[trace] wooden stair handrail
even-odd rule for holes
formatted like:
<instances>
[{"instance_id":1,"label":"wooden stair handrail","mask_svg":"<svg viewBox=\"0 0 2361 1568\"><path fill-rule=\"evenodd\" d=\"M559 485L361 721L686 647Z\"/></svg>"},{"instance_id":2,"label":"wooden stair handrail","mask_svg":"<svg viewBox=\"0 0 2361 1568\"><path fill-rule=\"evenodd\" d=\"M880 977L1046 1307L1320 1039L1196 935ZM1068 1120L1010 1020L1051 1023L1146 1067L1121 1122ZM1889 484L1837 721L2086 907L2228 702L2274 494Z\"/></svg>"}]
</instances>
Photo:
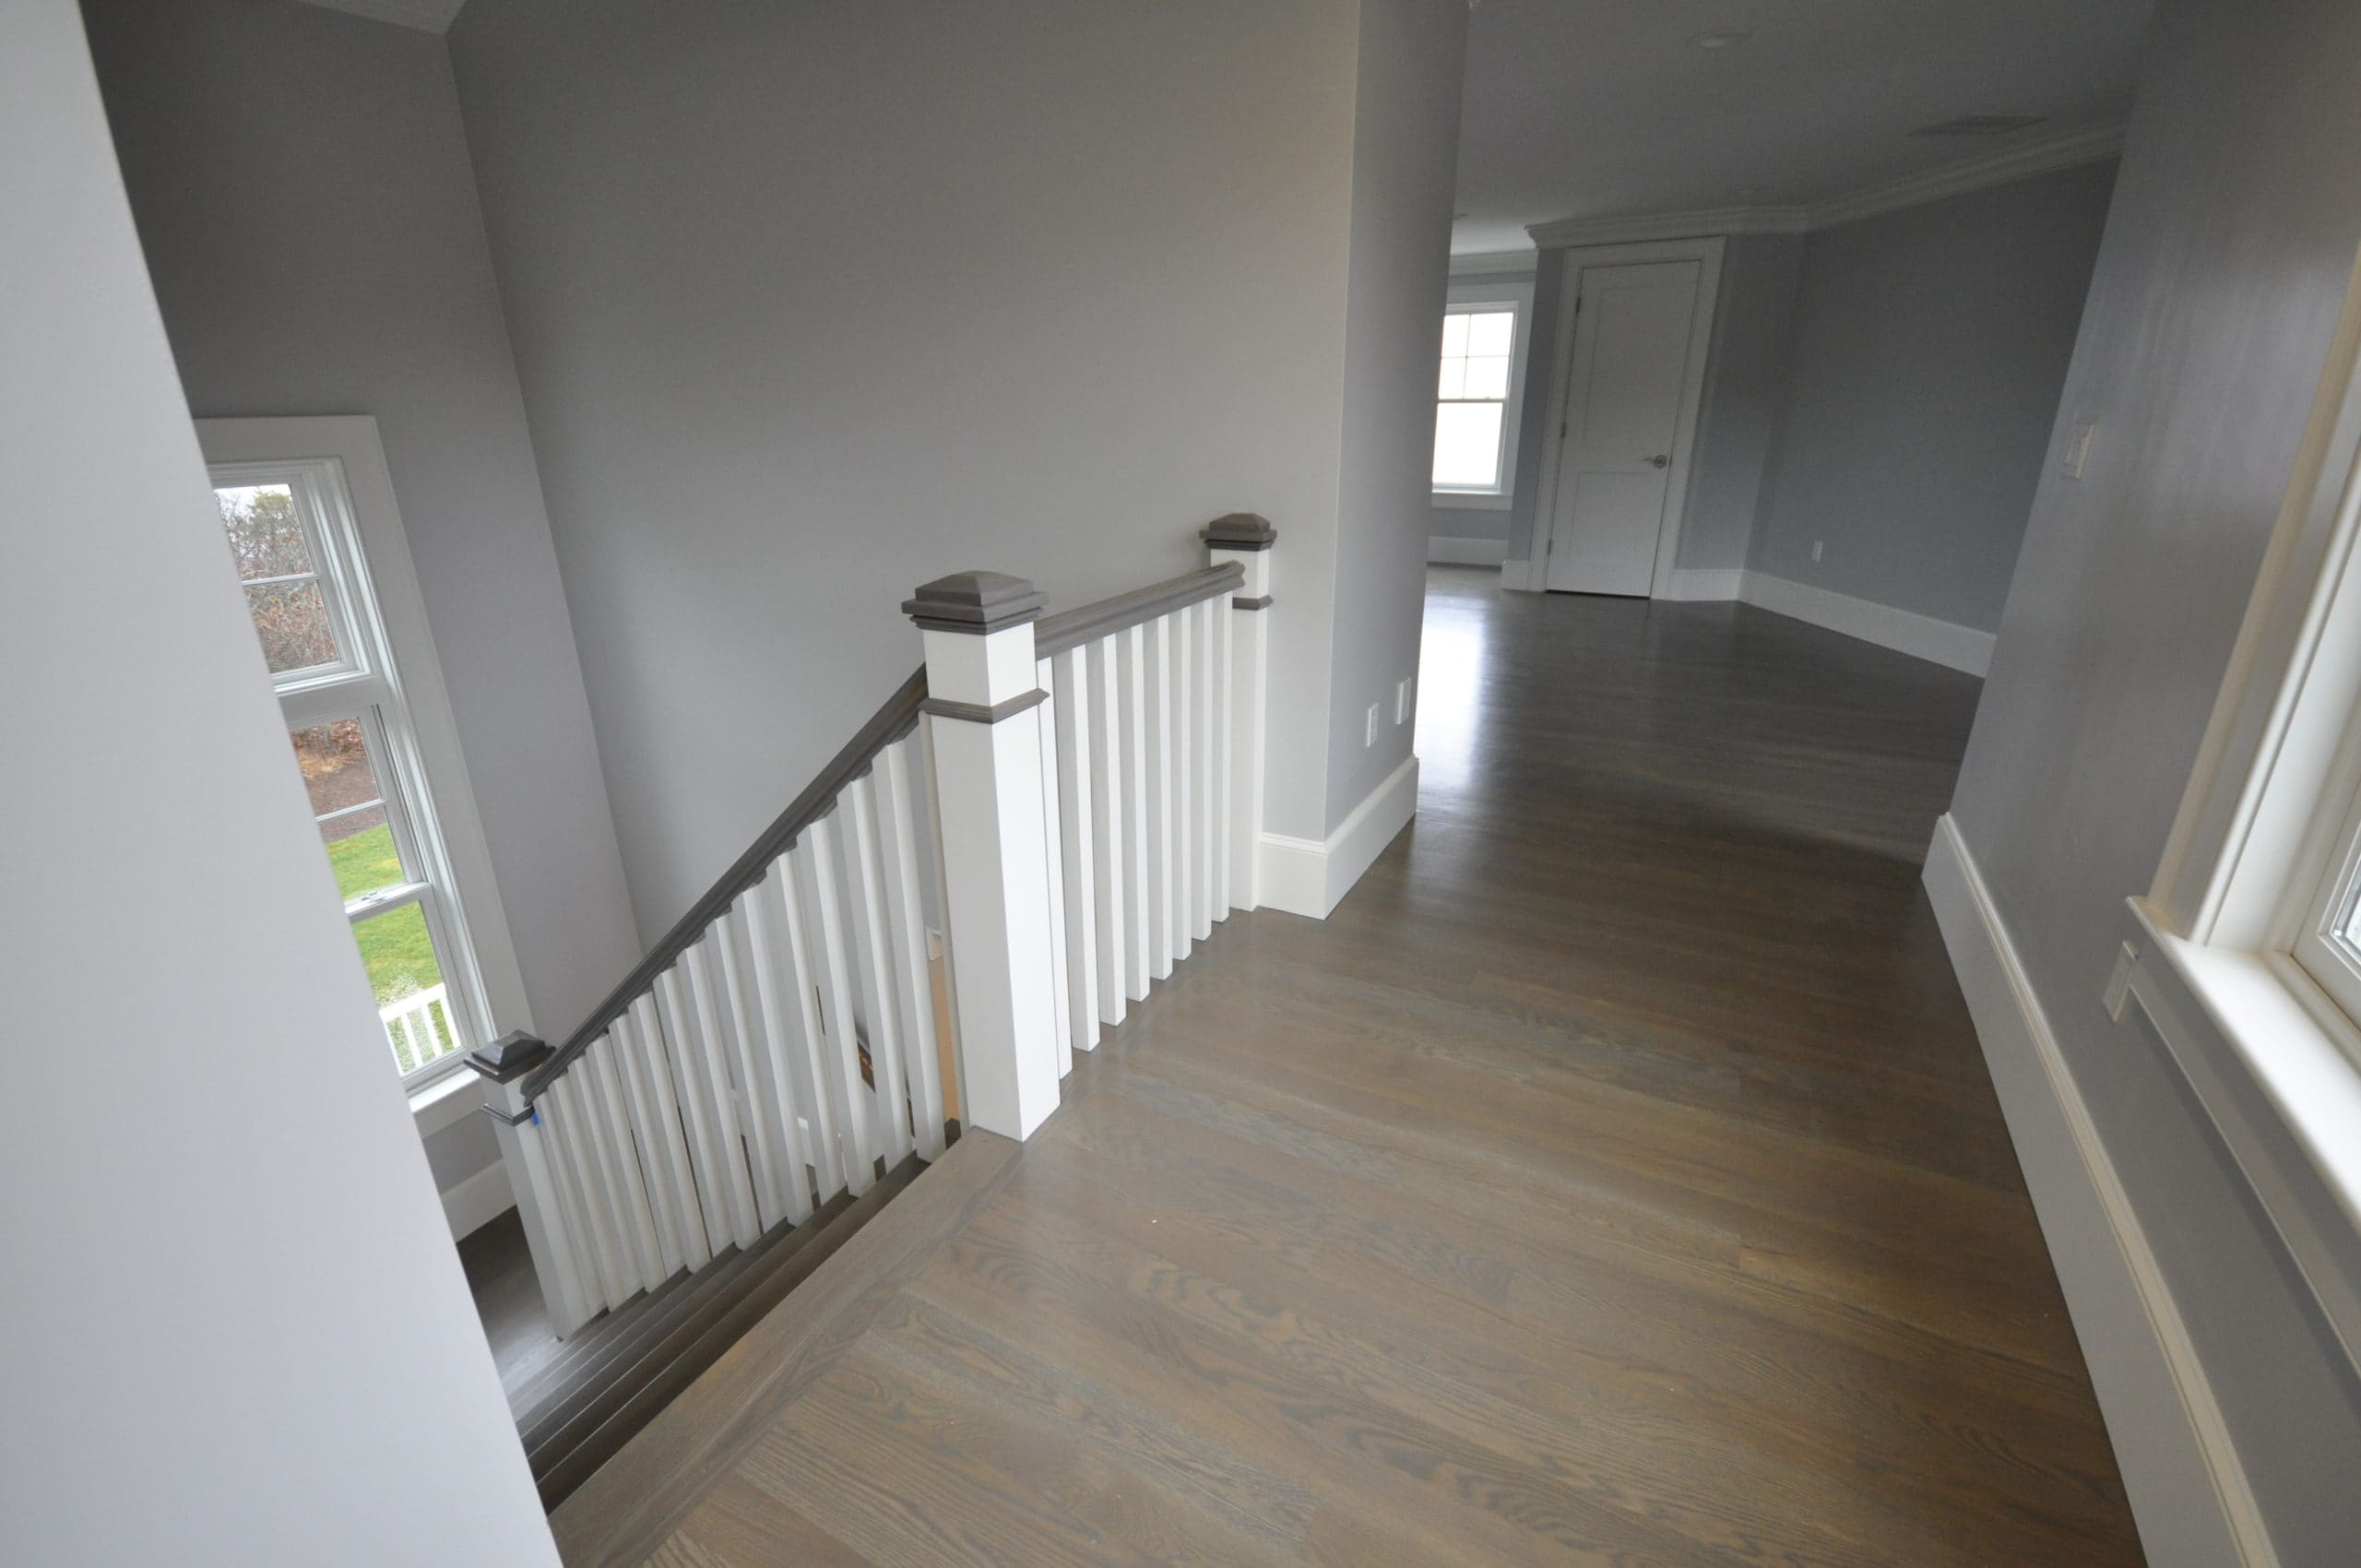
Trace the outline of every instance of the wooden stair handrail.
<instances>
[{"instance_id":1,"label":"wooden stair handrail","mask_svg":"<svg viewBox=\"0 0 2361 1568\"><path fill-rule=\"evenodd\" d=\"M1243 568L1235 561L1190 572L1182 576L1041 618L1035 624L1034 642L1036 657L1044 659L1134 625L1143 624L1172 612L1234 590L1243 583Z\"/></svg>"},{"instance_id":2,"label":"wooden stair handrail","mask_svg":"<svg viewBox=\"0 0 2361 1568\"><path fill-rule=\"evenodd\" d=\"M527 1102L538 1098L674 963L702 936L707 926L766 873L773 861L809 826L829 811L845 787L872 764L879 753L915 728L927 690L926 671L922 665L907 679L847 744L585 1020L526 1080L523 1090Z\"/></svg>"}]
</instances>

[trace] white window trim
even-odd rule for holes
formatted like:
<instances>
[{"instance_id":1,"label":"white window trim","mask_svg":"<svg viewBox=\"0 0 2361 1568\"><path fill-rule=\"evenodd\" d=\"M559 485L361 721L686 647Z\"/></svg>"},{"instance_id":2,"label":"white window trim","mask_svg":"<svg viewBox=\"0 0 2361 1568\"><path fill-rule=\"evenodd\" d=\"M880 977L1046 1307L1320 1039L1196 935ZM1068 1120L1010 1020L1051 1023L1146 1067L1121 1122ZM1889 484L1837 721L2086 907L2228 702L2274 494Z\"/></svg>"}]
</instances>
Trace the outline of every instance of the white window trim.
<instances>
[{"instance_id":1,"label":"white window trim","mask_svg":"<svg viewBox=\"0 0 2361 1568\"><path fill-rule=\"evenodd\" d=\"M360 573L358 603L374 606L392 667L384 673L408 714L418 754L401 763L437 830L442 873L452 890L453 954L442 955L447 980L478 1041L489 1040L506 1028L533 1029L522 979L375 422L370 416L197 420L194 423L206 461L212 467L333 463L340 471L362 560L335 567ZM404 1084L422 1134L448 1125L473 1108L463 1051L453 1052Z\"/></svg>"},{"instance_id":2,"label":"white window trim","mask_svg":"<svg viewBox=\"0 0 2361 1568\"><path fill-rule=\"evenodd\" d=\"M2350 1353L2361 1361L2361 1281L2352 1268L2361 1229L2361 986L2321 982L2320 911L2341 894L2361 825L2361 270L2357 270L2331 344L2315 407L2179 813L2148 897L2132 900L2139 929L2124 978L2180 1061ZM2225 1063L2257 1091L2243 1103L2268 1107L2262 1119L2240 1111L2242 1089L2221 1075ZM2159 990L2144 973L2153 956L2167 968L2172 983Z\"/></svg>"},{"instance_id":3,"label":"white window trim","mask_svg":"<svg viewBox=\"0 0 2361 1568\"><path fill-rule=\"evenodd\" d=\"M1446 315L1487 308L1514 311L1507 396L1503 403L1501 464L1501 481L1497 489L1432 489L1433 505L1452 509L1506 510L1513 506L1523 401L1531 333L1530 327L1534 300L1534 283L1530 279L1514 281L1484 281L1449 284L1446 294Z\"/></svg>"}]
</instances>

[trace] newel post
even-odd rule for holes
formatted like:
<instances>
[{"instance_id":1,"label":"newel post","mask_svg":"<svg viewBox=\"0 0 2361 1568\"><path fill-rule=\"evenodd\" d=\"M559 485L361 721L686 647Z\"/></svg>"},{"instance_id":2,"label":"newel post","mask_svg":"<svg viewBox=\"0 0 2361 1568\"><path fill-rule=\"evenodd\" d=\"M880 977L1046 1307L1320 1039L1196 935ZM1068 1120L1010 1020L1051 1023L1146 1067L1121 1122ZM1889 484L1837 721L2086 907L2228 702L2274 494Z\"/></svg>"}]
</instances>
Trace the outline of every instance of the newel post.
<instances>
[{"instance_id":1,"label":"newel post","mask_svg":"<svg viewBox=\"0 0 2361 1568\"><path fill-rule=\"evenodd\" d=\"M1257 871L1262 834L1265 766L1264 748L1266 705L1273 552L1277 533L1268 520L1255 514L1239 513L1220 517L1201 531L1214 566L1235 561L1245 576L1231 602L1229 782L1230 794L1229 868L1230 903L1249 910L1260 907Z\"/></svg>"},{"instance_id":2,"label":"newel post","mask_svg":"<svg viewBox=\"0 0 2361 1568\"><path fill-rule=\"evenodd\" d=\"M1044 693L1038 683L1033 626L1043 599L1026 580L991 572L964 572L924 584L903 607L922 632L929 695L920 707L930 727L936 785L962 1108L968 1123L1022 1140L1059 1104L1051 913L1041 756Z\"/></svg>"},{"instance_id":3,"label":"newel post","mask_svg":"<svg viewBox=\"0 0 2361 1568\"><path fill-rule=\"evenodd\" d=\"M484 1082L484 1111L496 1123L497 1140L538 1280L555 1331L564 1338L596 1314L601 1305L586 1300L578 1286L572 1244L564 1227L550 1160L550 1147L525 1089L526 1079L554 1053L544 1041L522 1031L513 1031L470 1053L466 1061Z\"/></svg>"}]
</instances>

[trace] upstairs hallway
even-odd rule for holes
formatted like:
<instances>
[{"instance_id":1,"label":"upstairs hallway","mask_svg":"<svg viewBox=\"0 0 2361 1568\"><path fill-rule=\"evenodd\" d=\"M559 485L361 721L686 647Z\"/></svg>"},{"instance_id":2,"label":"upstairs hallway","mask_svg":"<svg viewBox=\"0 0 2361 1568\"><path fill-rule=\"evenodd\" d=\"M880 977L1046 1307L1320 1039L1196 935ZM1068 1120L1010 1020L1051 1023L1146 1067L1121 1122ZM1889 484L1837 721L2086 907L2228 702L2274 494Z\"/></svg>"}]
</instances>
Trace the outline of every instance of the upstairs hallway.
<instances>
[{"instance_id":1,"label":"upstairs hallway","mask_svg":"<svg viewBox=\"0 0 2361 1568\"><path fill-rule=\"evenodd\" d=\"M2111 1452L1976 1043L1917 877L1931 824L1947 802L1979 690L1974 679L1747 607L1501 594L1491 573L1443 568L1430 575L1419 704L1420 814L1325 923L1267 911L1234 917L1066 1081L1064 1105L1026 1146L972 1134L558 1510L558 1541L569 1564L1563 1563L2130 1564L2142 1558Z\"/></svg>"}]
</instances>

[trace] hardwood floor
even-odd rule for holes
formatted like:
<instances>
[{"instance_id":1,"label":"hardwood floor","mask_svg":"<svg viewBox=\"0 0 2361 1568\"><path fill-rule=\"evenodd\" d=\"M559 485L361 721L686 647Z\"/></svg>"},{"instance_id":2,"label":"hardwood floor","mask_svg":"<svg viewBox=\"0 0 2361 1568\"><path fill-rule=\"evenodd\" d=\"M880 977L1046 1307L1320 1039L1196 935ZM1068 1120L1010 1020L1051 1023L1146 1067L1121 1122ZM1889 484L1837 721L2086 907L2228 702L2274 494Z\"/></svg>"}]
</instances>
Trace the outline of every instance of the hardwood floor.
<instances>
[{"instance_id":1,"label":"hardwood floor","mask_svg":"<svg viewBox=\"0 0 2361 1568\"><path fill-rule=\"evenodd\" d=\"M2109 1447L1970 1027L1917 882L1918 859L1947 797L1978 693L1975 680L1746 608L1500 595L1493 573L1441 570L1431 579L1420 696L1421 814L1326 923L1267 912L1232 918L1068 1083L1065 1107L1024 1147L975 1134L885 1213L866 1274L827 1273L829 1300L789 1301L555 1515L567 1562L669 1564L1529 1563L2116 1564L2142 1560Z\"/></svg>"}]
</instances>

